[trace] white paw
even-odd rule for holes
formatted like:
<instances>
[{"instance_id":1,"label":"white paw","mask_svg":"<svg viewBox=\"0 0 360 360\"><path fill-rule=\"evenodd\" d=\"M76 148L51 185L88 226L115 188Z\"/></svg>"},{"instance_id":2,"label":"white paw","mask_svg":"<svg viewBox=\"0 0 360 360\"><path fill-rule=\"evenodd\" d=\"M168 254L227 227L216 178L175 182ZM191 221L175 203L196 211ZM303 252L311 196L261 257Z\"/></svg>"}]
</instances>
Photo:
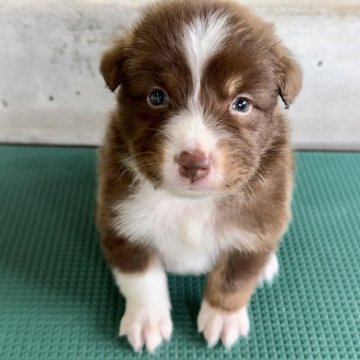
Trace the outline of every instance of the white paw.
<instances>
[{"instance_id":1,"label":"white paw","mask_svg":"<svg viewBox=\"0 0 360 360\"><path fill-rule=\"evenodd\" d=\"M198 331L203 333L204 336L207 341L209 347L212 347L217 344L220 339L225 347L230 347L237 341L240 336L247 336L250 326L249 319L246 307L243 308L235 312L227 312L213 308L204 300L203 300L198 318Z\"/></svg>"},{"instance_id":2,"label":"white paw","mask_svg":"<svg viewBox=\"0 0 360 360\"><path fill-rule=\"evenodd\" d=\"M165 306L165 308L157 310L153 308L127 308L120 324L120 329L119 336L127 336L129 342L135 351L141 351L144 345L148 351L152 353L164 340L169 340L172 332L172 323L169 310Z\"/></svg>"},{"instance_id":3,"label":"white paw","mask_svg":"<svg viewBox=\"0 0 360 360\"><path fill-rule=\"evenodd\" d=\"M279 271L279 265L277 257L275 253L273 253L270 257L264 268L259 280L259 281L261 285L264 281L265 282L269 284L274 280Z\"/></svg>"}]
</instances>

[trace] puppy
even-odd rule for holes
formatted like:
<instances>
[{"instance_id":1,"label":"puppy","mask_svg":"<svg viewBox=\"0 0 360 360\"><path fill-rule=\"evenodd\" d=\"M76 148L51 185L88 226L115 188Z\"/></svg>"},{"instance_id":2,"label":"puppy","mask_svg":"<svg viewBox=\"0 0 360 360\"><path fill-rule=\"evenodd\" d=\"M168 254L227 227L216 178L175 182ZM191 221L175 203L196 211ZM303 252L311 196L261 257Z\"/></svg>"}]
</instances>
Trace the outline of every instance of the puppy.
<instances>
[{"instance_id":1,"label":"puppy","mask_svg":"<svg viewBox=\"0 0 360 360\"><path fill-rule=\"evenodd\" d=\"M202 332L209 346L214 346L220 339L226 348L233 345L240 336L246 336L249 330L248 305L252 294L261 280L271 280L279 268L275 252L289 222L293 175L293 165L287 123L278 103L279 95L287 107L294 99L301 88L302 77L300 68L289 52L274 35L272 27L238 4L219 0L175 1L157 2L150 6L130 32L117 40L102 58L100 69L108 87L116 93L117 107L112 113L100 153L98 207L98 225L103 249L118 286L126 301L126 309L120 324L120 335L125 336L137 352L144 346L151 352L164 340L168 340L172 332L171 310L166 273L194 274L207 273L207 282L198 319L198 330Z\"/></svg>"}]
</instances>

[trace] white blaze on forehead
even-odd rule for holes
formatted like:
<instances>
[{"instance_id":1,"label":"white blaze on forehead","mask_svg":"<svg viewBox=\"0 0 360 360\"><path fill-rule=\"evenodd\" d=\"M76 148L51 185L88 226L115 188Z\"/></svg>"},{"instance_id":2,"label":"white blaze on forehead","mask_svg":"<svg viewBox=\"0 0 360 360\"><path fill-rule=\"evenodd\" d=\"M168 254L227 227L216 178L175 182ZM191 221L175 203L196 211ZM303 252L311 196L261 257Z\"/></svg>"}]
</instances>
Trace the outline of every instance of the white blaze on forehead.
<instances>
[{"instance_id":1,"label":"white blaze on forehead","mask_svg":"<svg viewBox=\"0 0 360 360\"><path fill-rule=\"evenodd\" d=\"M220 12L214 12L204 16L199 16L194 18L191 23L185 25L183 31L183 46L185 53L185 57L191 72L193 87L190 97L187 102L186 108L179 112L169 123L166 130L170 138L176 140L171 144L172 152L176 152L198 148L206 152L213 152L217 141L214 129L210 129L204 118L206 116L200 102L200 87L202 75L207 62L212 56L218 52L231 30L226 16Z\"/></svg>"},{"instance_id":2,"label":"white blaze on forehead","mask_svg":"<svg viewBox=\"0 0 360 360\"><path fill-rule=\"evenodd\" d=\"M201 79L205 64L222 46L226 37L228 36L231 30L227 16L219 12L214 12L204 17L197 17L189 24L185 26L183 38L183 42L185 53L192 75L194 87L193 94L193 100L196 101L199 95Z\"/></svg>"},{"instance_id":3,"label":"white blaze on forehead","mask_svg":"<svg viewBox=\"0 0 360 360\"><path fill-rule=\"evenodd\" d=\"M185 58L188 64L192 79L193 88L189 98L186 107L181 110L169 120L164 129L169 140L166 145L165 154L165 159L163 167L163 176L167 183L172 183L176 184L176 179L178 175L178 168L173 160L183 151L200 150L213 157L215 165L217 156L216 149L220 134L209 119L205 119L212 114L206 114L200 102L200 91L201 81L206 64L222 47L226 38L230 34L231 28L227 16L219 12L214 12L204 16L199 16L194 18L190 23L185 25L183 31L183 45ZM218 171L214 171L215 167L207 177L208 182L213 184L221 182L224 176Z\"/></svg>"},{"instance_id":4,"label":"white blaze on forehead","mask_svg":"<svg viewBox=\"0 0 360 360\"><path fill-rule=\"evenodd\" d=\"M171 144L169 145L173 153L178 154L182 151L198 149L203 151L206 153L210 153L215 150L216 144L217 142L215 132L204 123L204 115L199 106L182 110L169 121L165 128L166 132L172 140Z\"/></svg>"}]
</instances>

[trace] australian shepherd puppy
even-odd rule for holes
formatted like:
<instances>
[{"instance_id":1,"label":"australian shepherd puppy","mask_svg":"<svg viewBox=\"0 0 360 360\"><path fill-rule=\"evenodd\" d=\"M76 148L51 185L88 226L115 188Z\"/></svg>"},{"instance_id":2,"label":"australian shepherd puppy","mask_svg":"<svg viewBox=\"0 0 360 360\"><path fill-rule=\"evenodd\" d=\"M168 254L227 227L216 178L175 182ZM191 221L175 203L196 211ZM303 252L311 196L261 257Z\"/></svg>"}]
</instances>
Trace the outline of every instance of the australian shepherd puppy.
<instances>
[{"instance_id":1,"label":"australian shepherd puppy","mask_svg":"<svg viewBox=\"0 0 360 360\"><path fill-rule=\"evenodd\" d=\"M100 153L98 207L98 221L103 249L118 286L126 301L126 309L120 324L120 335L126 336L134 349L138 351L144 346L151 352L164 340L168 340L172 332L171 310L166 273L194 274L207 273L207 280L197 324L210 347L220 340L227 348L249 332L248 305L252 294L261 280L270 281L279 269L275 252L289 222L293 175L293 164L287 122L278 103L279 96L287 107L299 93L302 81L301 70L289 52L274 34L272 25L262 21L248 10L234 2L217 0L171 1L155 2L145 10L141 18L128 33L117 39L103 56L100 69L108 87L116 93L117 105L111 116Z\"/></svg>"}]
</instances>

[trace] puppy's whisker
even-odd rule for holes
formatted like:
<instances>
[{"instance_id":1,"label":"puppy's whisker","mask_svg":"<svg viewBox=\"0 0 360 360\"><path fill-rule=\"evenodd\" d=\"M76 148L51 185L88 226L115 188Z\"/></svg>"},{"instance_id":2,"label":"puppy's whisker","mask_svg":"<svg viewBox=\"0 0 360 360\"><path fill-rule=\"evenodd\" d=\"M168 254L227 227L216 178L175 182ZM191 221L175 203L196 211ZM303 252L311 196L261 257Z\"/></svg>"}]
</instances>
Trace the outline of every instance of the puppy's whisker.
<instances>
[{"instance_id":1,"label":"puppy's whisker","mask_svg":"<svg viewBox=\"0 0 360 360\"><path fill-rule=\"evenodd\" d=\"M259 176L257 177L261 178L258 180L262 181L264 188L267 188L268 186L267 182L266 181L262 175L257 171L254 172Z\"/></svg>"}]
</instances>

